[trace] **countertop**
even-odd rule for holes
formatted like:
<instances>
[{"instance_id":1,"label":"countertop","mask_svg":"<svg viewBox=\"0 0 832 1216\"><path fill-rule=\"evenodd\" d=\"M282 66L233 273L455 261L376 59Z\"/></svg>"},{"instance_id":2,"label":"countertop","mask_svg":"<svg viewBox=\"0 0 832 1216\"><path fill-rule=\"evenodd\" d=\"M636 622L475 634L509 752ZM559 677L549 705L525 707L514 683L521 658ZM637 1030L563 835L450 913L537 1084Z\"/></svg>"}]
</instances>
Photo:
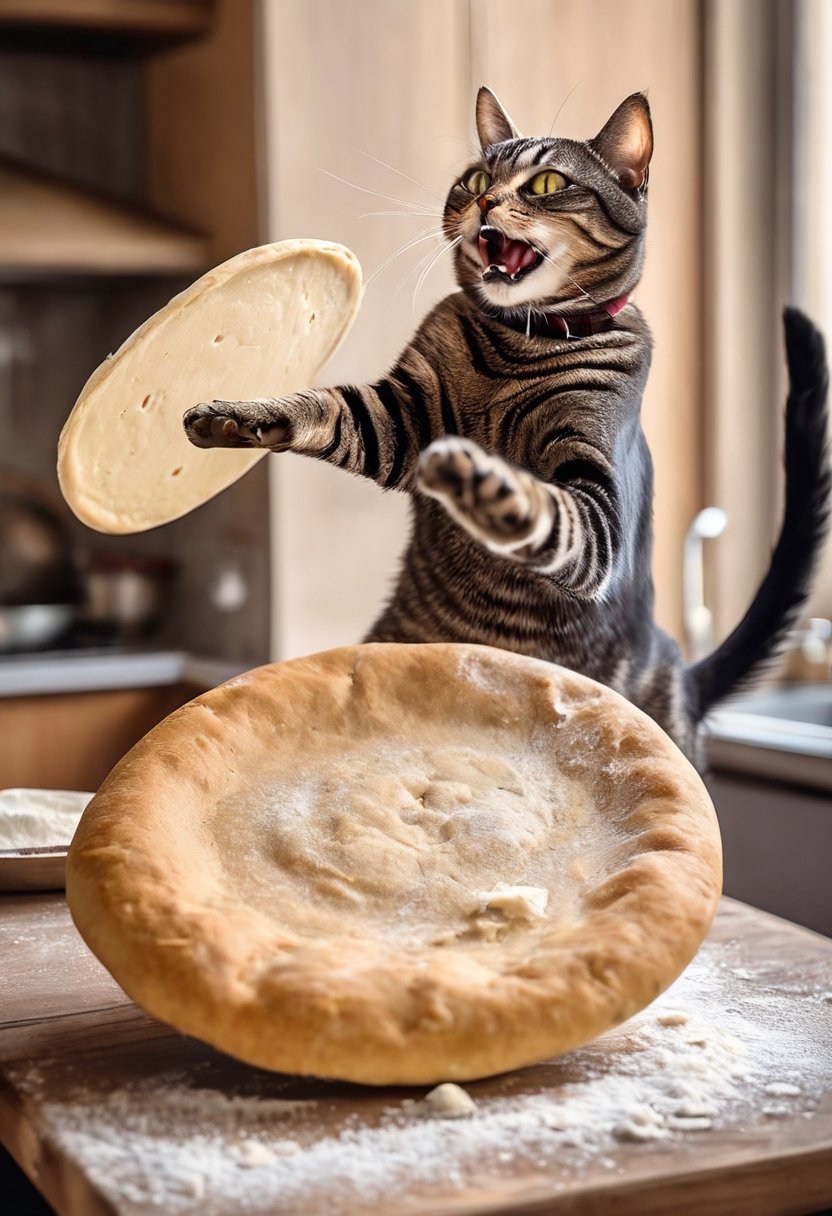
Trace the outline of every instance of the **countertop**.
<instances>
[{"instance_id":1,"label":"countertop","mask_svg":"<svg viewBox=\"0 0 832 1216\"><path fill-rule=\"evenodd\" d=\"M420 1101L425 1089L376 1089L271 1074L240 1063L149 1018L128 999L80 940L61 895L0 896L0 955L4 963L0 1043L0 1138L61 1216L223 1216L236 1212L295 1216L540 1216L667 1216L707 1212L709 1216L781 1216L816 1212L832 1202L832 941L733 901L725 899L698 958L662 999L635 1018L566 1057L465 1086L478 1105L466 1119L439 1119Z\"/></svg>"},{"instance_id":2,"label":"countertop","mask_svg":"<svg viewBox=\"0 0 832 1216\"><path fill-rule=\"evenodd\" d=\"M212 688L253 665L194 655L178 650L134 650L92 649L56 651L0 657L0 697L10 697L162 686L184 683L200 688Z\"/></svg>"},{"instance_id":3,"label":"countertop","mask_svg":"<svg viewBox=\"0 0 832 1216\"><path fill-rule=\"evenodd\" d=\"M710 764L713 768L748 773L827 791L832 790L832 684L784 687L739 698L712 713L706 721ZM180 650L126 650L101 649L52 651L36 654L0 656L0 698L161 686L185 683L201 690L214 687L254 665L190 654Z\"/></svg>"}]
</instances>

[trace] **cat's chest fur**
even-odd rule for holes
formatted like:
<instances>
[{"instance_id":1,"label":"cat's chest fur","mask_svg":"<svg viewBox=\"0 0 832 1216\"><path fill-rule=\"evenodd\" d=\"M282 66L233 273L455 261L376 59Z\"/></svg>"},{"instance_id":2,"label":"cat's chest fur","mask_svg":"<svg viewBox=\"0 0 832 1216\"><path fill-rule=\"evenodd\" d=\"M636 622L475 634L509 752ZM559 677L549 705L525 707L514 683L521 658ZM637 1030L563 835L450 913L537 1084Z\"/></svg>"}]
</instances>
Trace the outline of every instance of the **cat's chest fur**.
<instances>
[{"instance_id":1,"label":"cat's chest fur","mask_svg":"<svg viewBox=\"0 0 832 1216\"><path fill-rule=\"evenodd\" d=\"M528 335L482 313L463 292L445 299L428 318L412 343L414 354L437 379L444 401L445 432L465 436L548 479L556 467L558 445L581 437L614 451L621 435L637 427L641 398L649 367L651 351L650 333L640 313L631 307L610 331L575 340Z\"/></svg>"}]
</instances>

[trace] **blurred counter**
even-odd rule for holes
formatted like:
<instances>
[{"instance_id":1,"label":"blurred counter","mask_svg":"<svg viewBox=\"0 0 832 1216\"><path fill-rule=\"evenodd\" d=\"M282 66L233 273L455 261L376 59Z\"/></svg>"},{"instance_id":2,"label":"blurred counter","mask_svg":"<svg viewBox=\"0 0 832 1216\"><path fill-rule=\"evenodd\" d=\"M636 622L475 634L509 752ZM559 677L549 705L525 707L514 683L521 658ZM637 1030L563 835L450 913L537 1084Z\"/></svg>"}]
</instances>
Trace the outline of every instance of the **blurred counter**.
<instances>
[{"instance_id":1,"label":"blurred counter","mask_svg":"<svg viewBox=\"0 0 832 1216\"><path fill-rule=\"evenodd\" d=\"M198 691L214 687L247 669L251 665L191 655L182 651L122 651L108 650L55 651L0 658L0 697L13 697L159 687L184 684Z\"/></svg>"},{"instance_id":2,"label":"blurred counter","mask_svg":"<svg viewBox=\"0 0 832 1216\"><path fill-rule=\"evenodd\" d=\"M832 791L832 684L824 683L787 685L738 697L710 715L707 721L709 762L712 769L743 773L757 777L825 791Z\"/></svg>"}]
</instances>

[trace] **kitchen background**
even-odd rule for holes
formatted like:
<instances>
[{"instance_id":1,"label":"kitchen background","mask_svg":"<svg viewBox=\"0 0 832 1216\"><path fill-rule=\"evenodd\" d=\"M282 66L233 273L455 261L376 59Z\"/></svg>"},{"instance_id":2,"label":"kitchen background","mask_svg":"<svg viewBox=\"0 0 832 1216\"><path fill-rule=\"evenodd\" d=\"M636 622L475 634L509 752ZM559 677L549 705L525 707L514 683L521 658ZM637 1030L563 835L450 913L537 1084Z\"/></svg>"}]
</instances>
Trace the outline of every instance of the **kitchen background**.
<instances>
[{"instance_id":1,"label":"kitchen background","mask_svg":"<svg viewBox=\"0 0 832 1216\"><path fill-rule=\"evenodd\" d=\"M104 537L81 526L62 503L55 478L55 447L61 427L87 376L142 320L210 266L251 245L298 235L331 238L353 247L371 281L355 328L326 373L331 382L371 379L393 359L429 306L452 287L449 269L432 234L448 184L470 159L476 86L488 82L524 129L587 137L633 89L648 89L655 125L647 270L637 295L657 343L643 416L656 467L656 584L659 621L692 650L724 637L742 615L765 568L779 517L783 363L778 311L790 299L832 332L832 4L819 0L397 0L0 0L0 651L0 784L94 789L125 748L176 705L244 667L359 639L385 596L407 528L407 504L331 469L290 455L261 461L244 479L184 520L136 537ZM827 555L809 616L771 687L714 716L712 787L725 834L727 890L752 902L832 934L828 865L832 850L832 697L829 680L832 555ZM384 267L385 258L416 237L425 238Z\"/></svg>"}]
</instances>

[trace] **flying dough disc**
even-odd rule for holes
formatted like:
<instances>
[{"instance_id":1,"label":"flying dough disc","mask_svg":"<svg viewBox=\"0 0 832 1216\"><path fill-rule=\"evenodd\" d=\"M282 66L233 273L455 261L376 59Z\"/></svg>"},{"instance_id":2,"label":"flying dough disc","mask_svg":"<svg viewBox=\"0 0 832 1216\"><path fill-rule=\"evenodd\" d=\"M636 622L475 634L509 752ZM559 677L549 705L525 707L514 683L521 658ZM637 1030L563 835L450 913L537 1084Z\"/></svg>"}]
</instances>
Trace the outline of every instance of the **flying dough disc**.
<instances>
[{"instance_id":1,"label":"flying dough disc","mask_svg":"<svg viewBox=\"0 0 832 1216\"><path fill-rule=\"evenodd\" d=\"M360 302L361 272L356 257L342 245L314 240L290 240L245 251L210 271L145 322L87 381L60 436L57 471L64 497L76 515L91 528L110 533L136 533L169 522L198 507L238 479L267 453L254 450L198 450L187 440L181 421L187 408L214 399L243 400L284 395L309 386L351 327Z\"/></svg>"},{"instance_id":2,"label":"flying dough disc","mask_svg":"<svg viewBox=\"0 0 832 1216\"><path fill-rule=\"evenodd\" d=\"M257 669L195 699L152 730L115 768L85 812L68 854L67 896L78 930L126 992L152 1015L252 1064L274 1070L376 1084L422 1084L484 1077L566 1052L632 1015L655 998L690 961L711 924L721 889L721 848L714 810L697 773L657 725L612 690L552 664L481 646L367 644Z\"/></svg>"}]
</instances>

